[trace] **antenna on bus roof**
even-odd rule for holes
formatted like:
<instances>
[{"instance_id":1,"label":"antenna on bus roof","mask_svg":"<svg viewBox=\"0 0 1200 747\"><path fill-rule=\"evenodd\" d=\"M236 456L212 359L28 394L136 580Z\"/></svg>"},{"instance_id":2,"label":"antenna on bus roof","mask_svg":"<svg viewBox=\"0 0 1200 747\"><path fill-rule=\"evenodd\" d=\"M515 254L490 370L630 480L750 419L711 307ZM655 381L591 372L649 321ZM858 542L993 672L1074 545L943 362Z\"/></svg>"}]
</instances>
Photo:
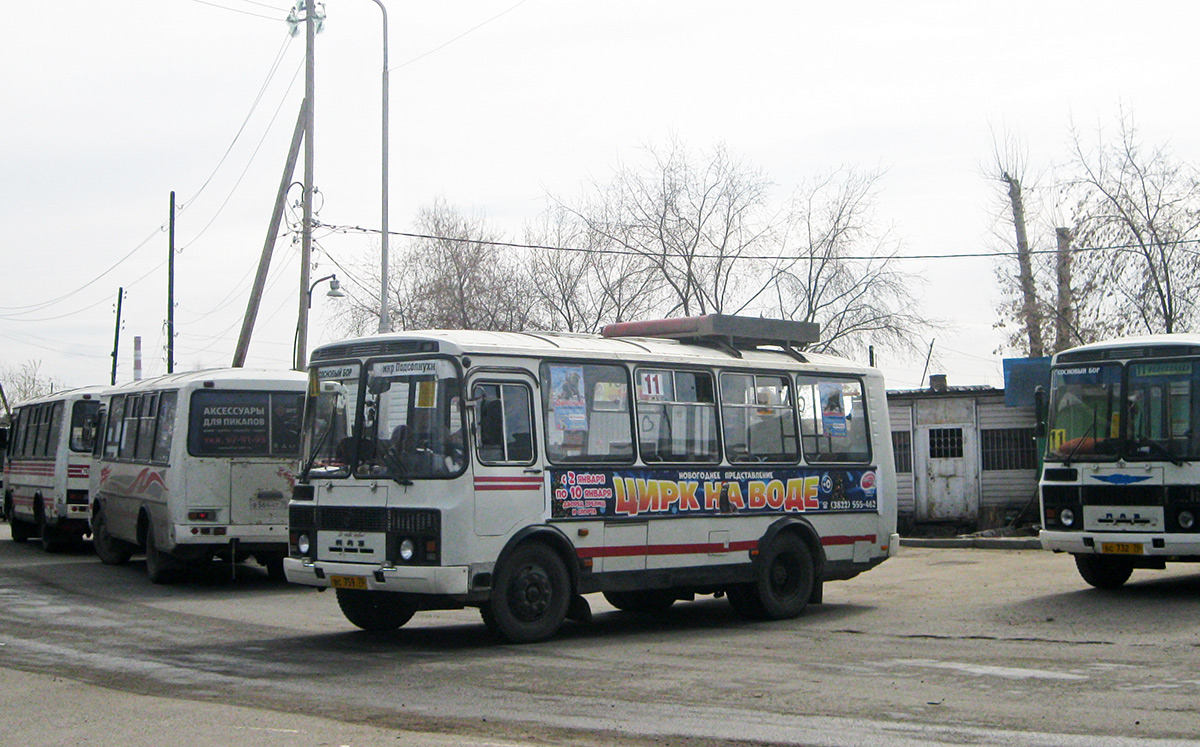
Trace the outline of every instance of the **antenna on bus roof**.
<instances>
[{"instance_id":1,"label":"antenna on bus roof","mask_svg":"<svg viewBox=\"0 0 1200 747\"><path fill-rule=\"evenodd\" d=\"M806 362L795 347L819 341L820 328L817 323L715 314L699 316L617 323L605 326L601 331L602 336L611 338L630 337L652 337L717 346L740 358L740 350L754 349L763 345L779 346L790 355Z\"/></svg>"}]
</instances>

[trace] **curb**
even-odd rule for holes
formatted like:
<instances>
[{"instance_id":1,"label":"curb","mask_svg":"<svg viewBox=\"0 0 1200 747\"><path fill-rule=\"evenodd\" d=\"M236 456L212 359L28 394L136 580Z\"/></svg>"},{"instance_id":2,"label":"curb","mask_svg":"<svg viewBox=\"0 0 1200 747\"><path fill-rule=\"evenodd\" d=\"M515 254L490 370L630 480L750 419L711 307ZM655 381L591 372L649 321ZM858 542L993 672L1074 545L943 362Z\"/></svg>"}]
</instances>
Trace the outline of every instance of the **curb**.
<instances>
[{"instance_id":1,"label":"curb","mask_svg":"<svg viewBox=\"0 0 1200 747\"><path fill-rule=\"evenodd\" d=\"M967 548L1009 550L1017 550L1042 549L1040 540L1035 537L968 537L946 538L902 538L899 543L903 547L932 548Z\"/></svg>"}]
</instances>

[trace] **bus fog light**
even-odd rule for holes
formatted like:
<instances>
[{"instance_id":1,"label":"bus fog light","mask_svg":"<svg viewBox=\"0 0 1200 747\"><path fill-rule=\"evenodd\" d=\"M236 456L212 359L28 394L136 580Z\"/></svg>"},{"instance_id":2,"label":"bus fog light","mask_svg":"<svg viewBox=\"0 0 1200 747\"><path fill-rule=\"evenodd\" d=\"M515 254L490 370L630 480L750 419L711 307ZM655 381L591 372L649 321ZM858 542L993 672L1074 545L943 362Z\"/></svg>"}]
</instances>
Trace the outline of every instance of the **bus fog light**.
<instances>
[{"instance_id":1,"label":"bus fog light","mask_svg":"<svg viewBox=\"0 0 1200 747\"><path fill-rule=\"evenodd\" d=\"M303 555L308 555L311 548L311 542L308 534L302 533L297 536L296 543L297 550Z\"/></svg>"},{"instance_id":2,"label":"bus fog light","mask_svg":"<svg viewBox=\"0 0 1200 747\"><path fill-rule=\"evenodd\" d=\"M1183 529L1191 529L1195 524L1195 516L1190 510L1183 510L1178 515L1178 524Z\"/></svg>"},{"instance_id":3,"label":"bus fog light","mask_svg":"<svg viewBox=\"0 0 1200 747\"><path fill-rule=\"evenodd\" d=\"M1063 526L1072 526L1075 521L1075 514L1073 510L1069 508L1065 508L1060 511L1059 516L1060 521Z\"/></svg>"},{"instance_id":4,"label":"bus fog light","mask_svg":"<svg viewBox=\"0 0 1200 747\"><path fill-rule=\"evenodd\" d=\"M405 538L400 544L399 550L401 559L407 562L412 560L415 554L415 545L411 538Z\"/></svg>"}]
</instances>

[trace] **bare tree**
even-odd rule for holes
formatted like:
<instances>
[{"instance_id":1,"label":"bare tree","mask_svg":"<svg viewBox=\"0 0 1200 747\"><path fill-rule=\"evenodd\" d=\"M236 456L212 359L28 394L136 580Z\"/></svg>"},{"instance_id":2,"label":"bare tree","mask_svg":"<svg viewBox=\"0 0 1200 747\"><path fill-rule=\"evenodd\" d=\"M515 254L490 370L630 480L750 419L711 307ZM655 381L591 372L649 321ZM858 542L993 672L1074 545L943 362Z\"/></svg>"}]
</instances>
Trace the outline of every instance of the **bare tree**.
<instances>
[{"instance_id":1,"label":"bare tree","mask_svg":"<svg viewBox=\"0 0 1200 747\"><path fill-rule=\"evenodd\" d=\"M921 279L900 271L894 258L899 245L887 231L878 231L874 224L874 203L880 171L839 170L802 186L795 195L787 215L787 227L769 278L777 306L774 311L784 318L820 323L822 340L813 349L847 355L862 351L869 343L885 344L914 353L919 333L930 325L915 310L912 289L921 286Z\"/></svg>"},{"instance_id":2,"label":"bare tree","mask_svg":"<svg viewBox=\"0 0 1200 747\"><path fill-rule=\"evenodd\" d=\"M623 245L589 228L588 223L571 210L557 204L544 212L535 223L526 226L526 241L536 246L529 254L532 291L540 303L550 328L576 332L597 332L603 325L613 322L641 318L649 314L661 297L659 276L653 264L637 253L626 250Z\"/></svg>"},{"instance_id":3,"label":"bare tree","mask_svg":"<svg viewBox=\"0 0 1200 747\"><path fill-rule=\"evenodd\" d=\"M42 373L40 360L29 360L17 366L4 365L0 367L0 379L6 398L11 406L22 402L49 394L64 387L63 383L53 377Z\"/></svg>"},{"instance_id":4,"label":"bare tree","mask_svg":"<svg viewBox=\"0 0 1200 747\"><path fill-rule=\"evenodd\" d=\"M466 216L439 198L431 205L422 209L417 217L417 232L423 237L410 239L395 255L395 265L389 290L389 310L394 326L403 329L466 329L519 330L546 326L536 317L537 305L529 303L532 293L526 259L514 248L504 246L504 237L487 226L484 219ZM342 313L342 325L348 331L357 331L363 327L363 319L378 318L378 300L367 294L355 293L352 299L367 298L371 301L353 300ZM364 274L378 284L378 269L368 268Z\"/></svg>"},{"instance_id":5,"label":"bare tree","mask_svg":"<svg viewBox=\"0 0 1200 747\"><path fill-rule=\"evenodd\" d=\"M1200 237L1200 175L1195 168L1174 158L1164 145L1143 149L1132 118L1121 112L1117 136L1110 142L1098 131L1095 144L1087 145L1077 131L1073 132L1072 164L1075 174L1070 186L1076 198L1074 237L1077 246L1090 250L1078 253L1075 263L1086 280L1086 288L1076 288L1078 324L1089 338L1130 334L1168 333L1194 329L1199 318L1193 290L1200 284L1200 260L1195 248Z\"/></svg>"},{"instance_id":6,"label":"bare tree","mask_svg":"<svg viewBox=\"0 0 1200 747\"><path fill-rule=\"evenodd\" d=\"M748 167L733 158L723 145L717 145L709 155L696 158L679 142L673 140L665 150L648 149L651 164L643 168L621 167L610 184L598 188L589 205L573 210L603 242L640 258L655 270L662 295L662 313L666 316L739 312L764 289L760 286L747 293L743 285L754 277L752 256L770 249L771 218L766 200L769 183L760 170ZM637 267L625 267L626 272L637 272Z\"/></svg>"}]
</instances>

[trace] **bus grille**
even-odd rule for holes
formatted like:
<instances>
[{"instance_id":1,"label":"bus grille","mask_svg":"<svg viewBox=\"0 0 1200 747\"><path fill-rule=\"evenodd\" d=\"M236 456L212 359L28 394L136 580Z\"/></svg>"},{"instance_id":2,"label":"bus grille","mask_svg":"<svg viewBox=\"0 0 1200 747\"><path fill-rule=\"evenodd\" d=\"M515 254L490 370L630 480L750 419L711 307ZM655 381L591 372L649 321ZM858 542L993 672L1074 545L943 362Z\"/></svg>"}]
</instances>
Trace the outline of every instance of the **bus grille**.
<instances>
[{"instance_id":1,"label":"bus grille","mask_svg":"<svg viewBox=\"0 0 1200 747\"><path fill-rule=\"evenodd\" d=\"M429 534L436 535L440 533L440 512L428 509L370 508L335 506L294 505L290 507L289 521L293 530L302 529L336 531L375 532L397 532L422 535Z\"/></svg>"}]
</instances>

